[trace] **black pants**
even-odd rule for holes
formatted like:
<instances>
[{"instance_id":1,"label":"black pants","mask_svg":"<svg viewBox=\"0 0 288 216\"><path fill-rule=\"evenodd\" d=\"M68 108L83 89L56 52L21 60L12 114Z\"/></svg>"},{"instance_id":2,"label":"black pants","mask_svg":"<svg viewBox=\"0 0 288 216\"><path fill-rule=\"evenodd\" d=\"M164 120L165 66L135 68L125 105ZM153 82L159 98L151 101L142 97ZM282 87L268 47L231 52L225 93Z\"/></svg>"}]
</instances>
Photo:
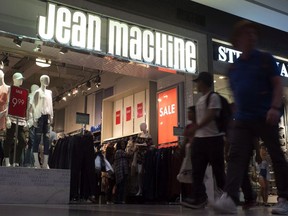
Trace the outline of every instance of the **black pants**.
<instances>
[{"instance_id":1,"label":"black pants","mask_svg":"<svg viewBox=\"0 0 288 216\"><path fill-rule=\"evenodd\" d=\"M127 176L125 175L121 182L119 182L116 186L116 202L125 202L126 188L126 186Z\"/></svg>"},{"instance_id":2,"label":"black pants","mask_svg":"<svg viewBox=\"0 0 288 216\"><path fill-rule=\"evenodd\" d=\"M232 131L230 135L230 152L228 161L227 174L226 184L224 190L233 198L235 202L239 202L239 188L242 182L245 173L249 164L251 153L253 149L253 141L256 137L260 137L264 142L272 161L275 174L276 185L278 190L278 197L288 198L288 165L280 146L279 137L278 125L273 126L268 124L267 125L265 120L261 120L257 121L234 121Z\"/></svg>"},{"instance_id":3,"label":"black pants","mask_svg":"<svg viewBox=\"0 0 288 216\"><path fill-rule=\"evenodd\" d=\"M6 139L4 143L4 157L7 158L9 157L10 158L10 162L11 164L13 160L14 144L14 140L16 128L16 124L12 123L11 128L7 129L6 134ZM18 126L18 137L17 135L18 140L18 144L16 147L16 154L15 163L20 163L22 153L23 149L25 146L25 135L23 126Z\"/></svg>"},{"instance_id":4,"label":"black pants","mask_svg":"<svg viewBox=\"0 0 288 216\"><path fill-rule=\"evenodd\" d=\"M213 172L216 182L218 188L223 189L225 184L225 177L224 154L224 143L223 136L219 136L215 137L195 138L192 145L192 176L193 182L192 191L192 198L198 199L202 199L203 197L207 197L206 193L206 189L203 181L206 169L208 164L211 164Z\"/></svg>"}]
</instances>

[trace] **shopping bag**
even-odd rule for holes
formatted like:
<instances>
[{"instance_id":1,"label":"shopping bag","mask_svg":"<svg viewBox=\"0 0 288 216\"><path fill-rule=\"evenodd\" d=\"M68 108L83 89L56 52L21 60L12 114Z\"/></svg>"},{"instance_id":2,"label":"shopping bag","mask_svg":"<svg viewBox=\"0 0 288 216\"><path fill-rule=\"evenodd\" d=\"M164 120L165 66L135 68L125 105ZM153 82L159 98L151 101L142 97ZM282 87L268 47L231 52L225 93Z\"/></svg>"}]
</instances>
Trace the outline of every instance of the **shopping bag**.
<instances>
[{"instance_id":1,"label":"shopping bag","mask_svg":"<svg viewBox=\"0 0 288 216\"><path fill-rule=\"evenodd\" d=\"M215 198L214 194L215 196L214 187L214 179L213 175L212 166L210 165L208 165L206 169L204 180L204 183L206 188L206 192L208 197L208 201L211 203L214 203Z\"/></svg>"},{"instance_id":2,"label":"shopping bag","mask_svg":"<svg viewBox=\"0 0 288 216\"><path fill-rule=\"evenodd\" d=\"M185 147L185 156L182 163L179 174L177 176L177 180L181 183L192 183L192 170L191 153L191 144L189 143L187 143Z\"/></svg>"}]
</instances>

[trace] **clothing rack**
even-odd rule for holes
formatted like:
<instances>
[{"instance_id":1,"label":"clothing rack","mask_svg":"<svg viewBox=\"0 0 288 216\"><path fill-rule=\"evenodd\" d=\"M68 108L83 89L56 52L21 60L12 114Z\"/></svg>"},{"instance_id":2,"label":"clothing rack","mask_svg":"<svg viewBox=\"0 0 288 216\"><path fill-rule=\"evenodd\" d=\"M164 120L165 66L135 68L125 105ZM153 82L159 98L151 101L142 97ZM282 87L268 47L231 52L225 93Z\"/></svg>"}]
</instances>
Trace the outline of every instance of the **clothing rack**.
<instances>
[{"instance_id":1,"label":"clothing rack","mask_svg":"<svg viewBox=\"0 0 288 216\"><path fill-rule=\"evenodd\" d=\"M112 143L110 142L115 143L116 143L120 141L126 141L130 140L130 138L131 136L134 142L138 136L139 133L134 133L136 134L132 134L121 137L113 138L104 140L102 143L103 144Z\"/></svg>"}]
</instances>

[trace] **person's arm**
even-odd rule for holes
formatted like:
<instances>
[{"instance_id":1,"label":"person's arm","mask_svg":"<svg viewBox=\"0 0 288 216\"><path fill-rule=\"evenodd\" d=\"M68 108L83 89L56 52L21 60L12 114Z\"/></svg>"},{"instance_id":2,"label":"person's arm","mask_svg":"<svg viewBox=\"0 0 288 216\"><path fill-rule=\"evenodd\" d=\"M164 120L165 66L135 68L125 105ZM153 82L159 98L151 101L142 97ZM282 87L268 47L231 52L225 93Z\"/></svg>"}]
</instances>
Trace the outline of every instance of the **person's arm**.
<instances>
[{"instance_id":1,"label":"person's arm","mask_svg":"<svg viewBox=\"0 0 288 216\"><path fill-rule=\"evenodd\" d=\"M268 123L274 125L279 123L280 118L281 114L282 98L283 94L283 90L282 81L280 76L274 76L271 78L273 89L273 95L271 107L267 113L267 115L266 119Z\"/></svg>"},{"instance_id":2,"label":"person's arm","mask_svg":"<svg viewBox=\"0 0 288 216\"><path fill-rule=\"evenodd\" d=\"M204 118L200 123L195 125L195 130L196 130L203 127L209 123L213 120L215 119L216 115L219 110L220 109L207 109L207 112Z\"/></svg>"}]
</instances>

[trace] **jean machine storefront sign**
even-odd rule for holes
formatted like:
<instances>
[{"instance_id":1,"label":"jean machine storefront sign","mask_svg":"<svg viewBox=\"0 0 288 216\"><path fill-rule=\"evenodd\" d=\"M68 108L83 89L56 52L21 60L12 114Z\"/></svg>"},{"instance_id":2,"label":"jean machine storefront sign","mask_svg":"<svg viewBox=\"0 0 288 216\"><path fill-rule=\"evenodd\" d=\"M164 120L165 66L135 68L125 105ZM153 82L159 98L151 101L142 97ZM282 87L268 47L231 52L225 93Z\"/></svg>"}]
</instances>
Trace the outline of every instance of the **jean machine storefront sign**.
<instances>
[{"instance_id":1,"label":"jean machine storefront sign","mask_svg":"<svg viewBox=\"0 0 288 216\"><path fill-rule=\"evenodd\" d=\"M153 65L170 68L179 71L184 71L190 73L195 73L197 69L197 42L176 36L156 30L153 30L113 19L108 18L98 15L82 11L74 10L65 6L58 5L51 3L47 3L47 14L44 16L39 16L38 25L38 36L45 41L53 41L60 44L73 47L120 57L142 62Z\"/></svg>"}]
</instances>

